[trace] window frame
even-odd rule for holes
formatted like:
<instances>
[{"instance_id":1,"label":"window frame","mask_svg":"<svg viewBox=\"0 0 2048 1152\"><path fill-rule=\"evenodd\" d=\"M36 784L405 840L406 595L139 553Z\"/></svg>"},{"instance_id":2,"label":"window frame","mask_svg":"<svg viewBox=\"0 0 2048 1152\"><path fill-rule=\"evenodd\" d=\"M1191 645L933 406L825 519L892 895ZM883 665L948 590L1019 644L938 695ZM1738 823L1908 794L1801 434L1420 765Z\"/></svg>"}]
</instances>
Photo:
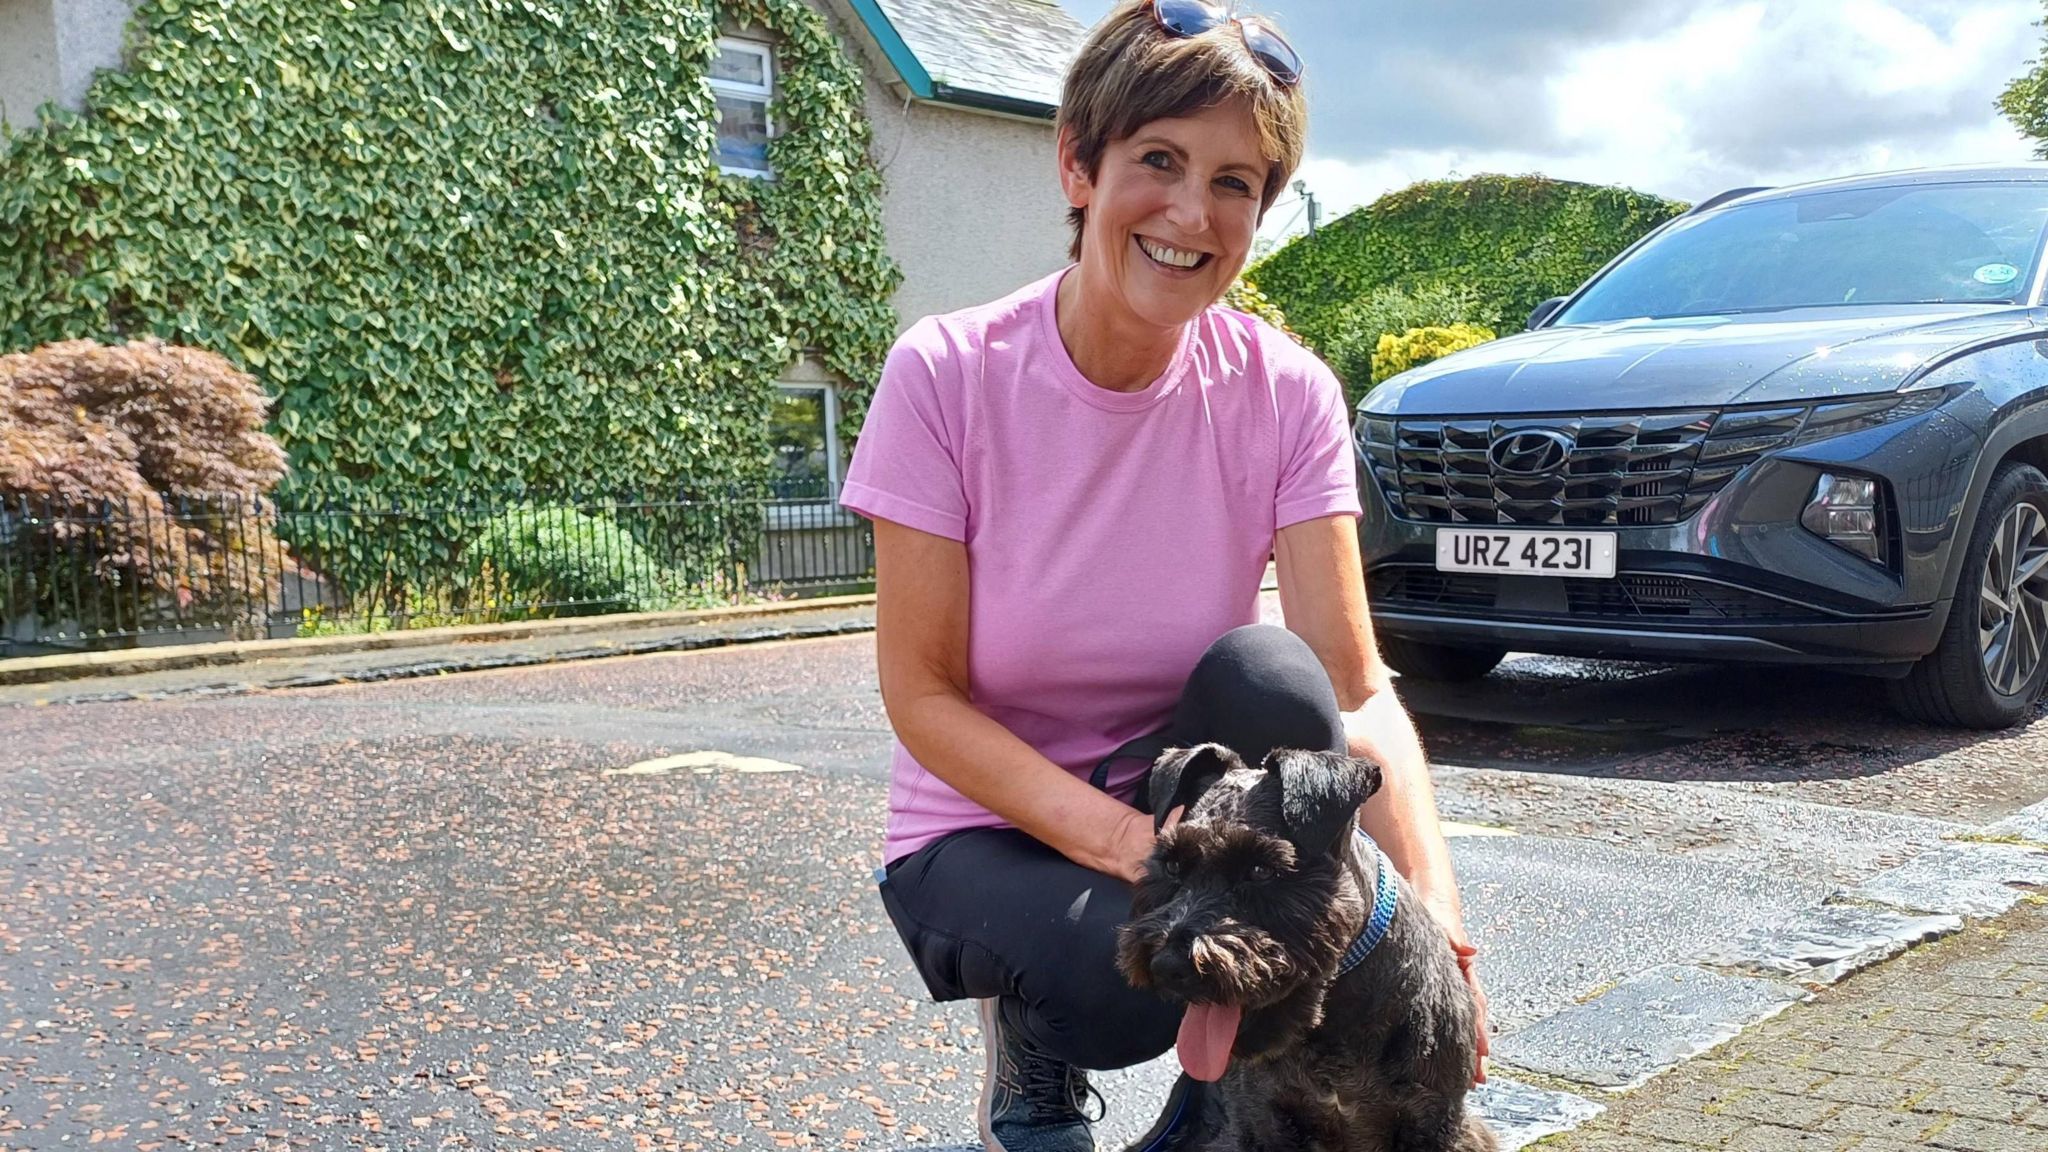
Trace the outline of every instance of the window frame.
<instances>
[{"instance_id":1,"label":"window frame","mask_svg":"<svg viewBox=\"0 0 2048 1152\"><path fill-rule=\"evenodd\" d=\"M776 64L772 43L735 36L720 36L714 43L718 52L731 51L757 56L761 61L765 83L758 85L706 75L715 97L720 94L751 100L759 99L763 106L768 139L772 141L776 136L773 106L776 77ZM725 175L754 179L773 180L775 176L772 166L755 168L727 165L722 158L718 161L720 170Z\"/></svg>"},{"instance_id":2,"label":"window frame","mask_svg":"<svg viewBox=\"0 0 2048 1152\"><path fill-rule=\"evenodd\" d=\"M839 406L836 386L830 383L807 381L798 382L778 381L774 386L777 397L788 394L821 392L824 396L824 434L826 450L827 485L828 499L836 496L843 481L841 449L837 432L839 421Z\"/></svg>"}]
</instances>

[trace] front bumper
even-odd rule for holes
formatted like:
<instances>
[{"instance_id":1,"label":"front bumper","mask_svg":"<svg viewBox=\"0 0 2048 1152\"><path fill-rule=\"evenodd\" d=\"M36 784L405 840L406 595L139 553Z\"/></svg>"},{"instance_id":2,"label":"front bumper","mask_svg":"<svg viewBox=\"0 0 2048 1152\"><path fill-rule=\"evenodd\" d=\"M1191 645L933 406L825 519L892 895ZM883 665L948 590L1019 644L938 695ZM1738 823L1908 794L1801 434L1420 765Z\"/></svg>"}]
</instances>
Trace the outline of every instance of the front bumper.
<instances>
[{"instance_id":1,"label":"front bumper","mask_svg":"<svg viewBox=\"0 0 2048 1152\"><path fill-rule=\"evenodd\" d=\"M1566 622L1556 619L1518 619L1505 615L1484 617L1375 605L1371 614L1378 633L1433 644L1504 647L1512 650L1610 659L1862 665L1903 669L1935 647L1945 616L1931 609L1913 616L1878 620L1843 620L1797 624L1701 621L1689 625L1635 624L1620 621Z\"/></svg>"},{"instance_id":2,"label":"front bumper","mask_svg":"<svg viewBox=\"0 0 2048 1152\"><path fill-rule=\"evenodd\" d=\"M1616 528L1617 575L1611 579L1448 573L1435 571L1436 524L1399 518L1361 456L1360 496L1366 510L1360 537L1375 628L1386 634L1426 643L1506 646L1516 650L1610 658L1822 663L1900 670L1936 647L1948 610L1941 577L1957 536L1978 438L1964 425L1937 410L1900 423L1786 449L1750 464L1693 513L1677 523ZM1821 472L1831 469L1883 480L1894 543L1884 564L1873 564L1811 533L1798 520Z\"/></svg>"}]
</instances>

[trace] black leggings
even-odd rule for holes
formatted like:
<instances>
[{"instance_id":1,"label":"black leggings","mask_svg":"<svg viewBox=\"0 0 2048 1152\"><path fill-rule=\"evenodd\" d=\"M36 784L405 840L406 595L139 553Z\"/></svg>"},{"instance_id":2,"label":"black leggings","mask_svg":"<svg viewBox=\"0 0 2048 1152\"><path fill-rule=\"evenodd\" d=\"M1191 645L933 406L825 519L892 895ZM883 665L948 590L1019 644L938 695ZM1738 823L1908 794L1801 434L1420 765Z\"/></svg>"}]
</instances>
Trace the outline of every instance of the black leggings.
<instances>
[{"instance_id":1,"label":"black leggings","mask_svg":"<svg viewBox=\"0 0 2048 1152\"><path fill-rule=\"evenodd\" d=\"M1181 1011L1150 993L1131 989L1115 966L1115 930L1129 915L1132 892L1122 880L1080 866L1015 828L989 828L955 832L888 866L880 886L883 903L935 1001L997 997L1006 1023L1058 1058L1087 1069L1116 1069L1143 1062L1165 1052L1175 1041ZM1159 735L1170 746L1220 742L1255 766L1275 747L1345 750L1338 704L1327 673L1304 640L1279 627L1255 625L1232 630L1210 646L1187 681L1172 721ZM1146 781L1140 780L1136 802L1146 809ZM1150 752L1136 740L1126 750Z\"/></svg>"}]
</instances>

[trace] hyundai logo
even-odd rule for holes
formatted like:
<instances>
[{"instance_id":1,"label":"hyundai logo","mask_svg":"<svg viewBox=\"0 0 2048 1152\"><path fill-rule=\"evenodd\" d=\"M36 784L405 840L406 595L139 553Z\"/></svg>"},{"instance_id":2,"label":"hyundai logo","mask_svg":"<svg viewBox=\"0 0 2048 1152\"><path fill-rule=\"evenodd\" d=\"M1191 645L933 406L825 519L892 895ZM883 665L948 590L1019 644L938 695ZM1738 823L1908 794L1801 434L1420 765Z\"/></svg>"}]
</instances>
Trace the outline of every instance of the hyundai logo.
<instances>
[{"instance_id":1,"label":"hyundai logo","mask_svg":"<svg viewBox=\"0 0 2048 1152\"><path fill-rule=\"evenodd\" d=\"M1533 476L1550 474L1562 468L1574 448L1574 440L1564 433L1552 430L1525 430L1506 434L1493 440L1488 450L1488 457L1495 471L1506 474Z\"/></svg>"}]
</instances>

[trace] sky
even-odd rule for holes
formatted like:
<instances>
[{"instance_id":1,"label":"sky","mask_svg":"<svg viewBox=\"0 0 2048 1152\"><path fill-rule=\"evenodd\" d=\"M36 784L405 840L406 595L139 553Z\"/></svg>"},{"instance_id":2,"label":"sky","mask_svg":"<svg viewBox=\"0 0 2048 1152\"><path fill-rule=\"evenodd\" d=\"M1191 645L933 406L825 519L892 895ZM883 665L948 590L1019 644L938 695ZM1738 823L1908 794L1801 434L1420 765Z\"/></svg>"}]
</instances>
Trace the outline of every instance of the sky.
<instances>
[{"instance_id":1,"label":"sky","mask_svg":"<svg viewBox=\"0 0 2048 1152\"><path fill-rule=\"evenodd\" d=\"M1997 95L2042 49L2041 0L1357 0L1259 0L1242 8L1272 17L1305 58L1311 122L1308 156L1299 174L1316 195L1324 221L1417 180L1523 172L1622 186L1692 202L1728 188L1926 165L2026 160L2033 149L1995 109ZM1272 211L1261 234L1269 239L1303 232L1302 206L1289 194ZM1110 0L1058 0L1086 26L1108 11Z\"/></svg>"}]
</instances>

